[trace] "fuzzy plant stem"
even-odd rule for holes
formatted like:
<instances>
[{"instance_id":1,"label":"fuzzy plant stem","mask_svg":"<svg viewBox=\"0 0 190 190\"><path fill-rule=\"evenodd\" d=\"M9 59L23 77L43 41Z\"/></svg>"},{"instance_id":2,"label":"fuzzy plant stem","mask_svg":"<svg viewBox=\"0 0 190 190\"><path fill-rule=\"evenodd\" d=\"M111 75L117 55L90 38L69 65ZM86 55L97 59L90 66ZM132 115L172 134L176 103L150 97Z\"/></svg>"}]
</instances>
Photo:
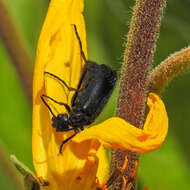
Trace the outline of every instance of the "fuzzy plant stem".
<instances>
[{"instance_id":1,"label":"fuzzy plant stem","mask_svg":"<svg viewBox=\"0 0 190 190\"><path fill-rule=\"evenodd\" d=\"M172 79L177 76L181 73L188 69L190 69L190 47L187 47L171 55L166 59L159 64L152 72L150 76L149 87L149 91L159 93L163 90Z\"/></svg>"},{"instance_id":2,"label":"fuzzy plant stem","mask_svg":"<svg viewBox=\"0 0 190 190\"><path fill-rule=\"evenodd\" d=\"M139 128L143 128L144 117L145 113L145 108L147 96L148 79L153 57L154 50L163 10L165 4L165 0L137 0L133 10L133 14L130 26L129 34L128 34L126 47L124 55L124 61L121 74L120 88L117 105L116 115L124 119L135 126ZM137 153L130 151L123 151L119 150L115 151L112 151L111 164L111 173L119 169L117 168L122 166L126 156L128 160L128 163L126 168L122 174L113 181L109 189L114 190L118 190L125 189L130 190L135 189L136 174L138 163L138 159L139 155ZM126 187L124 188L125 183Z\"/></svg>"},{"instance_id":3,"label":"fuzzy plant stem","mask_svg":"<svg viewBox=\"0 0 190 190\"><path fill-rule=\"evenodd\" d=\"M21 80L21 82L26 93L30 101L32 100L32 66L33 60L26 47L25 41L22 39L21 35L16 26L14 20L9 11L6 0L0 0L0 37L2 41L15 68Z\"/></svg>"}]
</instances>

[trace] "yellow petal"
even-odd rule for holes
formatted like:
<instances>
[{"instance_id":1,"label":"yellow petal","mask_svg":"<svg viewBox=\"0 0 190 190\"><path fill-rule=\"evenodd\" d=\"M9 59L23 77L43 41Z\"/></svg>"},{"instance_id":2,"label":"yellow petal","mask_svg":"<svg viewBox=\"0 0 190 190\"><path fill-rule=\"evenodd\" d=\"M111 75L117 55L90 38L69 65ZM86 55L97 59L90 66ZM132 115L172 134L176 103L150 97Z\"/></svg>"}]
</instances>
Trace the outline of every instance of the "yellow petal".
<instances>
[{"instance_id":1,"label":"yellow petal","mask_svg":"<svg viewBox=\"0 0 190 190\"><path fill-rule=\"evenodd\" d=\"M96 184L97 172L103 170L104 166L107 168L107 164L101 164L99 168L99 162L105 161L105 154L104 150L97 141L90 140L80 143L75 143L71 141L64 146L62 155L58 155L60 144L70 133L58 133L53 129L51 120L52 116L49 111L40 98L43 93L57 100L70 104L73 93L69 93L67 89L56 80L51 77L44 75L44 72L47 71L61 78L70 86L76 88L79 80L84 63L80 52L79 43L76 37L73 24L75 24L82 42L83 50L87 58L85 25L82 13L83 11L84 4L83 0L52 0L50 4L40 37L37 50L36 60L34 73L33 100L33 138L32 136L33 162L37 176L44 180L49 182L49 186L43 188L51 190L61 190L65 189L70 190L88 190L96 188ZM63 106L59 106L51 102L47 102L55 113L65 113L66 111ZM103 182L103 171L101 176L99 173L100 179Z\"/></svg>"},{"instance_id":2,"label":"yellow petal","mask_svg":"<svg viewBox=\"0 0 190 190\"><path fill-rule=\"evenodd\" d=\"M90 139L98 139L105 148L115 149L132 150L141 153L150 152L156 149L162 145L167 135L168 127L168 119L166 110L164 104L160 98L155 93L150 93L149 95L147 104L149 108L149 112L146 120L144 125L144 129L139 129L128 123L124 120L118 117L114 117L107 120L100 124L87 129L79 134L73 139L75 142L79 142L84 141Z\"/></svg>"},{"instance_id":3,"label":"yellow petal","mask_svg":"<svg viewBox=\"0 0 190 190\"><path fill-rule=\"evenodd\" d=\"M109 164L107 156L105 150L103 146L100 146L99 150L98 148L97 156L99 159L99 163L97 172L96 177L97 175L98 183L101 184L105 184L107 181L109 177Z\"/></svg>"}]
</instances>

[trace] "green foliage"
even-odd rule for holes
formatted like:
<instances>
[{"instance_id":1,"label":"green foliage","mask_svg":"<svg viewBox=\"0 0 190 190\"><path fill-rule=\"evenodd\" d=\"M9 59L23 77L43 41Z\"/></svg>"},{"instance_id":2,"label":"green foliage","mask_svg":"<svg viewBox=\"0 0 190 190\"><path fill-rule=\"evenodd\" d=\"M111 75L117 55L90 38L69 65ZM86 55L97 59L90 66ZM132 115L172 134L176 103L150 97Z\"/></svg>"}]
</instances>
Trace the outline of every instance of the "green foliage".
<instances>
[{"instance_id":1,"label":"green foliage","mask_svg":"<svg viewBox=\"0 0 190 190\"><path fill-rule=\"evenodd\" d=\"M169 134L165 144L159 150L142 156L140 162L139 176L140 182L139 189L146 187L153 190L167 189L168 190L189 189L190 185L189 162L190 156L189 141L190 105L189 72L173 81L162 95L169 115ZM1 124L0 131L0 138L7 150L8 154L15 154L19 160L20 160L32 169L31 138L31 106L28 102L16 72L11 63L11 62L1 42L0 47L0 69L1 73L0 78L1 83L0 94L0 120ZM121 64L124 50L125 36L128 30L128 26L130 21L131 9L133 1L116 0L96 0L94 1L86 1L85 12L86 21L89 59L101 63L110 64L119 71ZM168 0L161 27L160 36L158 40L154 61L154 65L158 64L172 53L190 45L190 13L189 15L190 4L190 0ZM35 50L40 30L49 1L47 0L7 0L16 23L20 29L29 46L32 55L35 55ZM5 167L0 164L0 189L12 190L16 190L7 174ZM115 93L106 109L97 122L106 118L114 113L114 105L116 101Z\"/></svg>"}]
</instances>

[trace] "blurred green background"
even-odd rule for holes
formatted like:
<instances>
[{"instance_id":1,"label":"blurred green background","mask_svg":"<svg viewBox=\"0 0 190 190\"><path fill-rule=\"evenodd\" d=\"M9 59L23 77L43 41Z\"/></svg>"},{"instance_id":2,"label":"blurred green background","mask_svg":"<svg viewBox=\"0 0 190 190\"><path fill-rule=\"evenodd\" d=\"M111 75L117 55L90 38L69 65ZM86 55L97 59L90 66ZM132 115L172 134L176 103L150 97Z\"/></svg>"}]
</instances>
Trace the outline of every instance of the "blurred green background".
<instances>
[{"instance_id":1,"label":"blurred green background","mask_svg":"<svg viewBox=\"0 0 190 190\"><path fill-rule=\"evenodd\" d=\"M158 150L148 154L142 155L140 159L139 178L139 190L147 187L151 190L159 190L163 189L170 190L177 190L181 189L186 190L190 189L190 163L189 165L190 154L189 142L190 126L190 73L187 71L174 80L162 94L169 116L169 133L166 141L162 147ZM1 83L0 90L0 121L1 125L0 130L0 189L13 190L19 190L18 186L13 183L14 179L12 175L12 169L7 162L8 155L14 154L24 163L32 169L31 138L31 106L27 99L24 91L14 68L1 41L0 42L0 79ZM109 64L119 71L122 62L124 49L125 39L130 21L134 1L130 0L86 0L85 4L85 13L87 32L88 50L89 58L100 63ZM154 66L159 63L172 53L190 45L190 0L168 0L163 19L154 59ZM27 43L33 58L35 58L35 51L39 34L46 12L49 2L48 0L6 0L15 21ZM109 104L97 121L98 122L114 114L117 90L117 88L111 99Z\"/></svg>"}]
</instances>

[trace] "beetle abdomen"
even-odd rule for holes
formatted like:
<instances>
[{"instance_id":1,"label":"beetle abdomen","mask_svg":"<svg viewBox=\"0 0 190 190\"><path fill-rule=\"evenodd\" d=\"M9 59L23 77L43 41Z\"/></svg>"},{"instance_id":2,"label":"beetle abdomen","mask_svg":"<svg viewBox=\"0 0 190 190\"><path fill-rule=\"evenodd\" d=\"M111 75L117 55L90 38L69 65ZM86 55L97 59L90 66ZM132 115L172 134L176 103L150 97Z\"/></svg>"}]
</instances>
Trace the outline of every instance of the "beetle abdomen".
<instances>
[{"instance_id":1,"label":"beetle abdomen","mask_svg":"<svg viewBox=\"0 0 190 190\"><path fill-rule=\"evenodd\" d=\"M99 65L94 62L88 62L87 66L87 70L81 85L81 87L74 102L73 107L72 106L73 113L84 113L85 115L91 121L86 121L88 124L93 122L98 116L105 106L115 86L115 85L117 78L117 73L109 67L105 65Z\"/></svg>"}]
</instances>

